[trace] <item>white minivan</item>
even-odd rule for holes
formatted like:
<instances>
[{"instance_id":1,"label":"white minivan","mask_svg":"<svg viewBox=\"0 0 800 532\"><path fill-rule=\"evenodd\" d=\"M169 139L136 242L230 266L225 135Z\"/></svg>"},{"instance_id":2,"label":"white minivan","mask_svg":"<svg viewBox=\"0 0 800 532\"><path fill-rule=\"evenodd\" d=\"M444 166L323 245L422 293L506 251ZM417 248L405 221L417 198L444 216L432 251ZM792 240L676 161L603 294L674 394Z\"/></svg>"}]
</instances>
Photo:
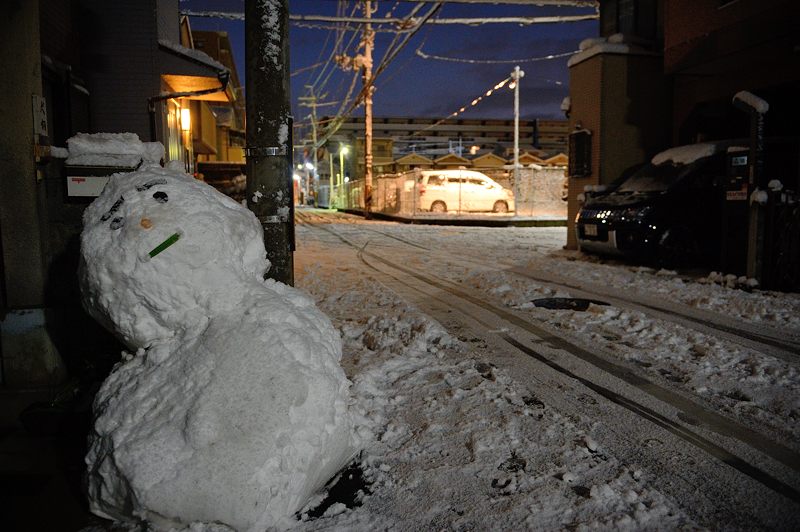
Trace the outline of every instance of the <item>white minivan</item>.
<instances>
[{"instance_id":1,"label":"white minivan","mask_svg":"<svg viewBox=\"0 0 800 532\"><path fill-rule=\"evenodd\" d=\"M416 184L419 209L439 213L451 211L466 212L492 211L498 213L506 213L514 210L514 196L512 191L503 187L487 176L479 172L470 170L456 169L452 170L425 170L419 171Z\"/></svg>"}]
</instances>

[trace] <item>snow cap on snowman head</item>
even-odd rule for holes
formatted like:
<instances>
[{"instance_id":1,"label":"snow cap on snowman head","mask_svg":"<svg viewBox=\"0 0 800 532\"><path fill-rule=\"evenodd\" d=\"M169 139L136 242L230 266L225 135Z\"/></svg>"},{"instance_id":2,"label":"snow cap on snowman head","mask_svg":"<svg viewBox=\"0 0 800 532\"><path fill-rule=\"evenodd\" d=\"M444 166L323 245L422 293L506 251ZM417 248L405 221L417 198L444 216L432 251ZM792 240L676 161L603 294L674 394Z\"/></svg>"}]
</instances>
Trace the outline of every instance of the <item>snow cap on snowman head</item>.
<instances>
[{"instance_id":1,"label":"snow cap on snowman head","mask_svg":"<svg viewBox=\"0 0 800 532\"><path fill-rule=\"evenodd\" d=\"M84 212L81 240L81 261L79 275L84 306L92 316L117 335L133 350L202 328L209 316L236 305L248 283L261 280L268 267L261 226L249 210L211 187L180 172L153 166L135 172L113 175L101 194Z\"/></svg>"}]
</instances>

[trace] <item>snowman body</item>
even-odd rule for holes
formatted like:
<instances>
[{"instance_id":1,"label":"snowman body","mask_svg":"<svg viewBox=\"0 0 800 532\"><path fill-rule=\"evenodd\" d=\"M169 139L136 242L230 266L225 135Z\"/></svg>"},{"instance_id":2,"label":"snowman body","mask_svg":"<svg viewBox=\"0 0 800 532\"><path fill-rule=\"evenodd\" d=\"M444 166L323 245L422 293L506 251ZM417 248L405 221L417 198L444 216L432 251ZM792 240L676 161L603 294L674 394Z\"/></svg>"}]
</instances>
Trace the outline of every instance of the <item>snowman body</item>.
<instances>
[{"instance_id":1,"label":"snowman body","mask_svg":"<svg viewBox=\"0 0 800 532\"><path fill-rule=\"evenodd\" d=\"M185 175L155 166L137 172L112 177L101 196L85 210L80 275L85 308L136 352L121 362L103 384L95 401L95 422L87 458L90 506L95 513L121 521L145 520L161 530L201 521L221 523L240 531L288 527L294 513L347 462L354 452L352 423L347 409L349 383L340 367L341 343L330 322L304 293L262 277L267 267L260 225L249 211L212 188Z\"/></svg>"}]
</instances>

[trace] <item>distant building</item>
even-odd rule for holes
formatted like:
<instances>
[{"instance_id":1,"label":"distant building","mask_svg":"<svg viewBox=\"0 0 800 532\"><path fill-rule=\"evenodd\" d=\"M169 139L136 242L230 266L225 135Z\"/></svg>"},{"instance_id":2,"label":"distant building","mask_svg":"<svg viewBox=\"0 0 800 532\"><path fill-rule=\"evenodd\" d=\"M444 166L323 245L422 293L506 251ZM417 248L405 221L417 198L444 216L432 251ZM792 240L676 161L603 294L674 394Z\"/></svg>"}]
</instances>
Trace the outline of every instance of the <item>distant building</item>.
<instances>
[{"instance_id":1,"label":"distant building","mask_svg":"<svg viewBox=\"0 0 800 532\"><path fill-rule=\"evenodd\" d=\"M230 73L228 101L192 101L191 106L193 123L198 125L192 131L197 176L221 191L238 200L243 199L246 186L245 169L245 103L229 37L226 32L216 31L202 31L190 30L191 39L183 44L196 50L203 52L226 67ZM184 18L181 23L188 28L188 19Z\"/></svg>"},{"instance_id":2,"label":"distant building","mask_svg":"<svg viewBox=\"0 0 800 532\"><path fill-rule=\"evenodd\" d=\"M450 119L442 121L432 118L406 117L380 117L373 120L373 175L401 172L412 168L469 166L478 168L474 160L493 153L494 159L479 159L490 168L501 167L513 159L514 120L482 119ZM349 153L344 161L345 175L352 179L361 179L364 174L364 117L353 117L344 121L337 131L321 149L318 157L320 162L318 171L323 184L333 172L334 182L340 173L338 153L342 146L355 146L354 153ZM522 120L520 124L520 154L527 152L545 157L567 152L569 127L567 120Z\"/></svg>"}]
</instances>

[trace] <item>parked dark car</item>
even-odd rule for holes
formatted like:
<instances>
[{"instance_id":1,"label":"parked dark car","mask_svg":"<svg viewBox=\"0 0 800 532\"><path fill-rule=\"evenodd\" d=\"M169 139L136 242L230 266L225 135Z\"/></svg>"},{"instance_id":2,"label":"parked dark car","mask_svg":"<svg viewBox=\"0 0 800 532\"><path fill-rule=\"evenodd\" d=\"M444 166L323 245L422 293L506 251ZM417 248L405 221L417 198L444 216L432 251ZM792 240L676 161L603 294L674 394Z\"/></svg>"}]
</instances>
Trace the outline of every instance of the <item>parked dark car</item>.
<instances>
[{"instance_id":1,"label":"parked dark car","mask_svg":"<svg viewBox=\"0 0 800 532\"><path fill-rule=\"evenodd\" d=\"M576 218L577 239L581 250L595 253L626 256L663 266L686 266L698 263L712 266L719 257L722 226L722 206L725 190L729 185L726 169L732 153L745 152L747 144L739 140L691 145L671 149L661 153L629 175L624 176L605 190L586 192L585 201Z\"/></svg>"}]
</instances>

